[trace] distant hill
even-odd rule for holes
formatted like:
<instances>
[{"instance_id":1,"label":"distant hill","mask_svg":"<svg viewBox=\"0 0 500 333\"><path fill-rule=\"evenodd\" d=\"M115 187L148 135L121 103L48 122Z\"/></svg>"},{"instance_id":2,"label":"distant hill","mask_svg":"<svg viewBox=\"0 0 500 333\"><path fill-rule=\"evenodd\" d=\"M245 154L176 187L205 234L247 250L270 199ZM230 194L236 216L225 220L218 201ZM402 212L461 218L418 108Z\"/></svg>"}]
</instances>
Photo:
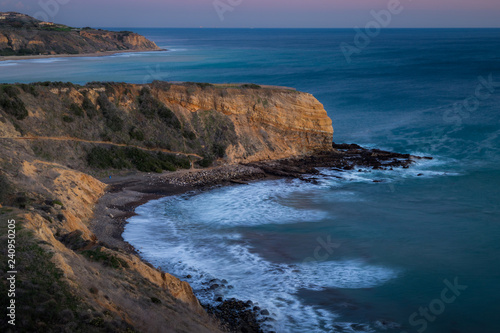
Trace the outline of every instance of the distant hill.
<instances>
[{"instance_id":1,"label":"distant hill","mask_svg":"<svg viewBox=\"0 0 500 333\"><path fill-rule=\"evenodd\" d=\"M161 49L155 43L138 34L128 31L116 32L86 27L82 28L75 28L64 25L41 21L24 14L13 12L0 12L0 56L46 55L77 54L89 54L102 52L134 50L139 51L152 51Z\"/></svg>"}]
</instances>

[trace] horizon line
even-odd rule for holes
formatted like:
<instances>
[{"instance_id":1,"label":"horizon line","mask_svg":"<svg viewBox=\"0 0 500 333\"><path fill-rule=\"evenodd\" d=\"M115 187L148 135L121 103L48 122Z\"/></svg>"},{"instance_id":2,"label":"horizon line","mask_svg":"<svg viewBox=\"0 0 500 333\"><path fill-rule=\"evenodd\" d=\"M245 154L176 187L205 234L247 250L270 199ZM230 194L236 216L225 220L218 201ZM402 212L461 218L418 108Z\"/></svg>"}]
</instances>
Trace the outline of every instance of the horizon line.
<instances>
[{"instance_id":1,"label":"horizon line","mask_svg":"<svg viewBox=\"0 0 500 333\"><path fill-rule=\"evenodd\" d=\"M104 28L108 29L121 28L128 28L151 29L331 29L346 30L353 29L356 27L206 27L202 26L196 27L154 27L138 26L134 27L120 26L96 26L96 28ZM415 29L479 29L500 29L500 26L496 26L494 27L388 27L380 28L380 30L399 30L408 29L406 30Z\"/></svg>"}]
</instances>

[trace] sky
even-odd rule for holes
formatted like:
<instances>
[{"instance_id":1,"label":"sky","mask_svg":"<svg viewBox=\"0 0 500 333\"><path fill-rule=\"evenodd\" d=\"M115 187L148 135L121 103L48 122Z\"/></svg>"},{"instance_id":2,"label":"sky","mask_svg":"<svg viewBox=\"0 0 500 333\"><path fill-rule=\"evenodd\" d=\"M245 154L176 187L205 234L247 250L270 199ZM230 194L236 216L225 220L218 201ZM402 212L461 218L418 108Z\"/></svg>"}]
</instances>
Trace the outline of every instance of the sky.
<instances>
[{"instance_id":1,"label":"sky","mask_svg":"<svg viewBox=\"0 0 500 333\"><path fill-rule=\"evenodd\" d=\"M375 19L374 13L379 13L384 27L391 28L452 27L500 27L500 0L21 0L0 0L0 11L16 11L35 16L36 18L77 27L89 26L96 27L198 27L289 28L345 28L364 27Z\"/></svg>"}]
</instances>

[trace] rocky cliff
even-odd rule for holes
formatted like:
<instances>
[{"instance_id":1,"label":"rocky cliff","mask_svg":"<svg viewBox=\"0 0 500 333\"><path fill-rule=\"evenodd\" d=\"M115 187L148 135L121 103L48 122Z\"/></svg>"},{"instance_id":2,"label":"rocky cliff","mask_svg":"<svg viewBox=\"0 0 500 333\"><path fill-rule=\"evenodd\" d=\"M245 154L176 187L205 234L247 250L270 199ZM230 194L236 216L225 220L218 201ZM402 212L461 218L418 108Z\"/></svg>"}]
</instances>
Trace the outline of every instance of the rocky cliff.
<instances>
[{"instance_id":1,"label":"rocky cliff","mask_svg":"<svg viewBox=\"0 0 500 333\"><path fill-rule=\"evenodd\" d=\"M116 32L86 28L81 29L73 28L63 25L40 21L23 14L15 13L0 13L0 18L5 17L0 20L0 56L33 55L81 54L90 54L102 52L131 50L142 51L161 50L155 43L138 34L127 31Z\"/></svg>"},{"instance_id":2,"label":"rocky cliff","mask_svg":"<svg viewBox=\"0 0 500 333\"><path fill-rule=\"evenodd\" d=\"M155 82L149 85L139 85L120 83L91 83L84 86L60 83L5 86L0 94L0 107L9 121L0 128L0 137L8 136L6 128L17 128L10 135L32 140L31 146L37 154L84 172L90 172L96 169L137 169L141 171L154 171L169 170L167 165L153 159L163 159L174 167L188 167L192 164L204 167L214 164L249 162L309 154L315 151L331 149L333 131L331 121L323 107L312 95L296 91L292 89L243 85L215 85L194 83L174 84ZM139 165L133 161L136 154L154 155L149 164Z\"/></svg>"},{"instance_id":3,"label":"rocky cliff","mask_svg":"<svg viewBox=\"0 0 500 333\"><path fill-rule=\"evenodd\" d=\"M307 155L317 151L330 151L333 131L331 123L323 107L312 95L285 88L250 85L217 85L194 83L172 84L161 81L146 85L118 83L92 83L82 86L66 83L47 83L0 85L0 196L1 242L6 242L4 219L15 218L24 226L18 235L25 247L18 249L18 256L23 259L18 267L20 288L18 302L23 304L23 321L19 325L28 331L61 330L103 332L107 331L182 332L218 332L219 328L201 307L188 284L143 262L134 254L100 241L90 226L98 200L110 189L96 178L124 171L158 172L232 164ZM114 210L123 208L104 206L100 212L113 218ZM5 251L0 256L6 260Z\"/></svg>"}]
</instances>

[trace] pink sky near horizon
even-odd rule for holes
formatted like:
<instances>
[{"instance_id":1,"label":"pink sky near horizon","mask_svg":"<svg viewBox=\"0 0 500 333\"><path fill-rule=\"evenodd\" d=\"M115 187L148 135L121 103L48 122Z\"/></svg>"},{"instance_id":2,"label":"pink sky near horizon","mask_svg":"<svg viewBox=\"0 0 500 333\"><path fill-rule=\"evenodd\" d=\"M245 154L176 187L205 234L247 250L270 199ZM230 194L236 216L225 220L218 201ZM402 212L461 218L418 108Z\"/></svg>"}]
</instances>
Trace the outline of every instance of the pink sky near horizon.
<instances>
[{"instance_id":1,"label":"pink sky near horizon","mask_svg":"<svg viewBox=\"0 0 500 333\"><path fill-rule=\"evenodd\" d=\"M118 26L125 27L305 27L344 27L363 26L371 19L370 12L385 9L392 0L217 0L5 0L0 0L0 11L20 11L28 14L43 13L52 21L80 27L86 25L108 27ZM500 27L500 0L399 0L404 10L392 19L390 27ZM216 1L220 4L226 4L226 10L222 14L217 12L214 5Z\"/></svg>"}]
</instances>

